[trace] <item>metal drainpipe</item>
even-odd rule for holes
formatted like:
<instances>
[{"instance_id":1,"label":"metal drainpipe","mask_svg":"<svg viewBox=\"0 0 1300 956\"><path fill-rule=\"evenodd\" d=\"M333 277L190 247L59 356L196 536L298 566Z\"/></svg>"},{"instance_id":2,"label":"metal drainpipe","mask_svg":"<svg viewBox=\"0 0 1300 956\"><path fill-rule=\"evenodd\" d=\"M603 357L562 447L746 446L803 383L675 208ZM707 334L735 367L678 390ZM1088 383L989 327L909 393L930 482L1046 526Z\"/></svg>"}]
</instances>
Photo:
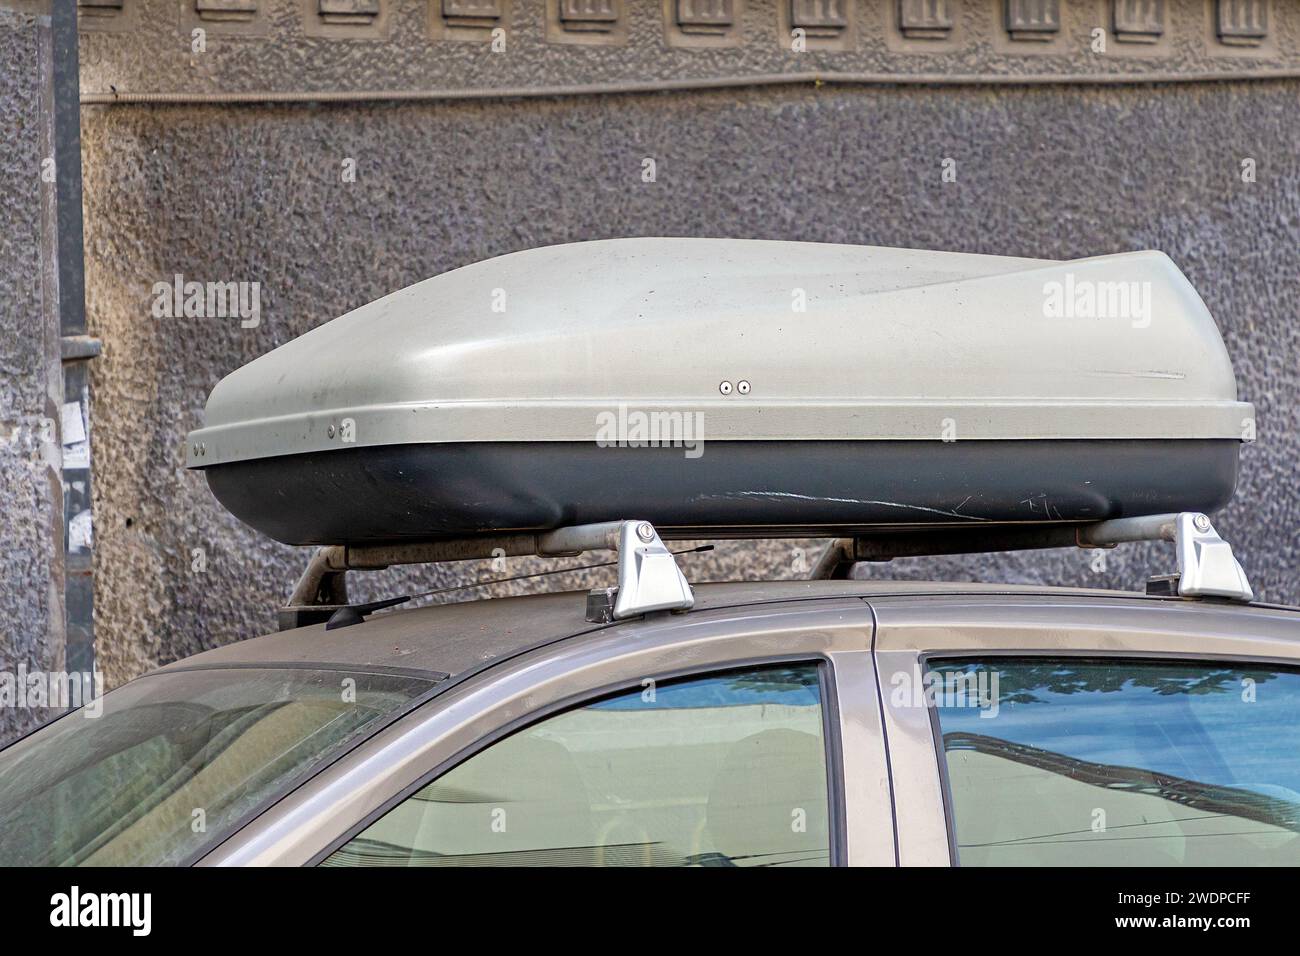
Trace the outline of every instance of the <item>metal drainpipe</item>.
<instances>
[{"instance_id":1,"label":"metal drainpipe","mask_svg":"<svg viewBox=\"0 0 1300 956\"><path fill-rule=\"evenodd\" d=\"M62 450L65 646L65 670L70 674L85 674L94 671L92 550L89 373L88 361L100 353L100 341L87 335L85 309L82 202L77 4L68 0L53 0L51 14L52 52L52 121L56 214L55 231L63 404L59 431Z\"/></svg>"}]
</instances>

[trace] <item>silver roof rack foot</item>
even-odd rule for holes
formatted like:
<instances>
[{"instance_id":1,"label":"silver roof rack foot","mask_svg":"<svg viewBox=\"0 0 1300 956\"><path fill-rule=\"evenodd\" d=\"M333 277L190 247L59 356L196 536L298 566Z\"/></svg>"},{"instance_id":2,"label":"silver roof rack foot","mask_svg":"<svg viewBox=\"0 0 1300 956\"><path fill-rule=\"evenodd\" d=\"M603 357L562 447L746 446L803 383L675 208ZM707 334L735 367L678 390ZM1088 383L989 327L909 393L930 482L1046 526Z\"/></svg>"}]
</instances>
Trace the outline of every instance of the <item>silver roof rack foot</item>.
<instances>
[{"instance_id":1,"label":"silver roof rack foot","mask_svg":"<svg viewBox=\"0 0 1300 956\"><path fill-rule=\"evenodd\" d=\"M1147 540L1169 540L1174 542L1177 562L1177 595L1184 597L1219 597L1246 602L1253 600L1254 595L1242 568L1235 558L1230 545L1218 536L1208 516L1199 512L1176 513L1107 520L1077 529L1077 543L1082 547L1112 547L1118 543ZM1166 593L1174 587L1172 576L1163 576L1150 593Z\"/></svg>"},{"instance_id":2,"label":"silver roof rack foot","mask_svg":"<svg viewBox=\"0 0 1300 956\"><path fill-rule=\"evenodd\" d=\"M1181 596L1214 596L1249 602L1253 599L1253 592L1242 567L1235 557L1229 544L1219 537L1208 517L1203 513L1183 512L1176 515L1175 546L1179 576L1178 591Z\"/></svg>"},{"instance_id":3,"label":"silver roof rack foot","mask_svg":"<svg viewBox=\"0 0 1300 956\"><path fill-rule=\"evenodd\" d=\"M614 589L595 589L588 597L587 620L596 623L606 623L638 616L653 611L690 609L694 603L693 592L679 568L671 551L664 545L652 524L641 520L628 520L618 523L617 538L618 564L618 586ZM567 529L570 533L584 529ZM601 526L587 526L595 530Z\"/></svg>"}]
</instances>

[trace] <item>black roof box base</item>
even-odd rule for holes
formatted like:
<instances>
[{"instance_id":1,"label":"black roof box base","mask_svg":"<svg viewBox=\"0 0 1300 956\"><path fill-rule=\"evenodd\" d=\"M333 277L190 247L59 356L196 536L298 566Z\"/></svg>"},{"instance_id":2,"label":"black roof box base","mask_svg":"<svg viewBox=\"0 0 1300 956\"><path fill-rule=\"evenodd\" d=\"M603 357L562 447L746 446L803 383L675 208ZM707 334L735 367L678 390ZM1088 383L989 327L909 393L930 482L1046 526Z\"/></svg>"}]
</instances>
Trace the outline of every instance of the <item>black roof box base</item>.
<instances>
[{"instance_id":1,"label":"black roof box base","mask_svg":"<svg viewBox=\"0 0 1300 956\"><path fill-rule=\"evenodd\" d=\"M650 520L661 530L726 528L758 536L779 528L807 529L810 533L845 534L881 526L1040 521L1087 522L1119 517L1187 511L1215 512L1230 499L1236 482L1239 441L1223 439L851 441L716 441L704 443L701 456L689 459L681 447L601 447L592 442L539 442L414 444L356 448L235 462L206 468L210 488L222 504L245 523L279 541L295 545L360 544L432 539L508 531L533 531L634 517Z\"/></svg>"}]
</instances>

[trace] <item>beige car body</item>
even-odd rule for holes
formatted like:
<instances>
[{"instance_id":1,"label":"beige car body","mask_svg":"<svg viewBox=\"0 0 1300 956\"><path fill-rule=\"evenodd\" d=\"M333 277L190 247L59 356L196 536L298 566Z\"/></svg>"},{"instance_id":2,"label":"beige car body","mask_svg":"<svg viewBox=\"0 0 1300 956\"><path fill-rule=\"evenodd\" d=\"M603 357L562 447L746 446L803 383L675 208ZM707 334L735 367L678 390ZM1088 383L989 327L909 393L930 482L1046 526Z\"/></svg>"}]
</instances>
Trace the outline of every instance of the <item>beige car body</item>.
<instances>
[{"instance_id":1,"label":"beige car body","mask_svg":"<svg viewBox=\"0 0 1300 956\"><path fill-rule=\"evenodd\" d=\"M659 613L606 626L585 624L582 593L469 602L377 615L362 625L327 632L318 625L231 645L171 665L164 670L267 665L374 666L445 675L435 696L316 771L235 830L197 861L201 865L312 865L411 793L513 730L596 696L658 680L762 662L819 661L831 692L826 721L833 864L946 866L957 862L932 709L889 693L901 675L919 673L927 657L1004 654L1293 663L1300 659L1300 614L1292 608L1154 597L1124 592L981 585L817 581L702 585L690 613Z\"/></svg>"}]
</instances>

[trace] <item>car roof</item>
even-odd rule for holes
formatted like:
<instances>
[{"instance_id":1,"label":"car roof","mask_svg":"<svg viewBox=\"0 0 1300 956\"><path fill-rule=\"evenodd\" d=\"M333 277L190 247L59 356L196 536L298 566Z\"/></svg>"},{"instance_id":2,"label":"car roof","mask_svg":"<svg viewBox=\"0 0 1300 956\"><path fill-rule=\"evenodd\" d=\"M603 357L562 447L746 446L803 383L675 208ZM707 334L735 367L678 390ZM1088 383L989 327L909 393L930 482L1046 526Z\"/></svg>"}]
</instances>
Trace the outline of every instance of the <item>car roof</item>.
<instances>
[{"instance_id":1,"label":"car roof","mask_svg":"<svg viewBox=\"0 0 1300 956\"><path fill-rule=\"evenodd\" d=\"M574 635L613 626L592 624L585 621L586 592L560 592L526 596L484 599L378 613L360 624L327 631L322 623L235 642L162 667L161 672L202 668L314 665L355 670L373 669L414 671L436 679L462 674L524 650ZM742 582L697 585L694 613L716 608L842 597L926 596L936 598L984 595L1061 597L1121 600L1163 600L1134 592L1096 589L941 582L887 582L867 580L818 580L812 581Z\"/></svg>"}]
</instances>

